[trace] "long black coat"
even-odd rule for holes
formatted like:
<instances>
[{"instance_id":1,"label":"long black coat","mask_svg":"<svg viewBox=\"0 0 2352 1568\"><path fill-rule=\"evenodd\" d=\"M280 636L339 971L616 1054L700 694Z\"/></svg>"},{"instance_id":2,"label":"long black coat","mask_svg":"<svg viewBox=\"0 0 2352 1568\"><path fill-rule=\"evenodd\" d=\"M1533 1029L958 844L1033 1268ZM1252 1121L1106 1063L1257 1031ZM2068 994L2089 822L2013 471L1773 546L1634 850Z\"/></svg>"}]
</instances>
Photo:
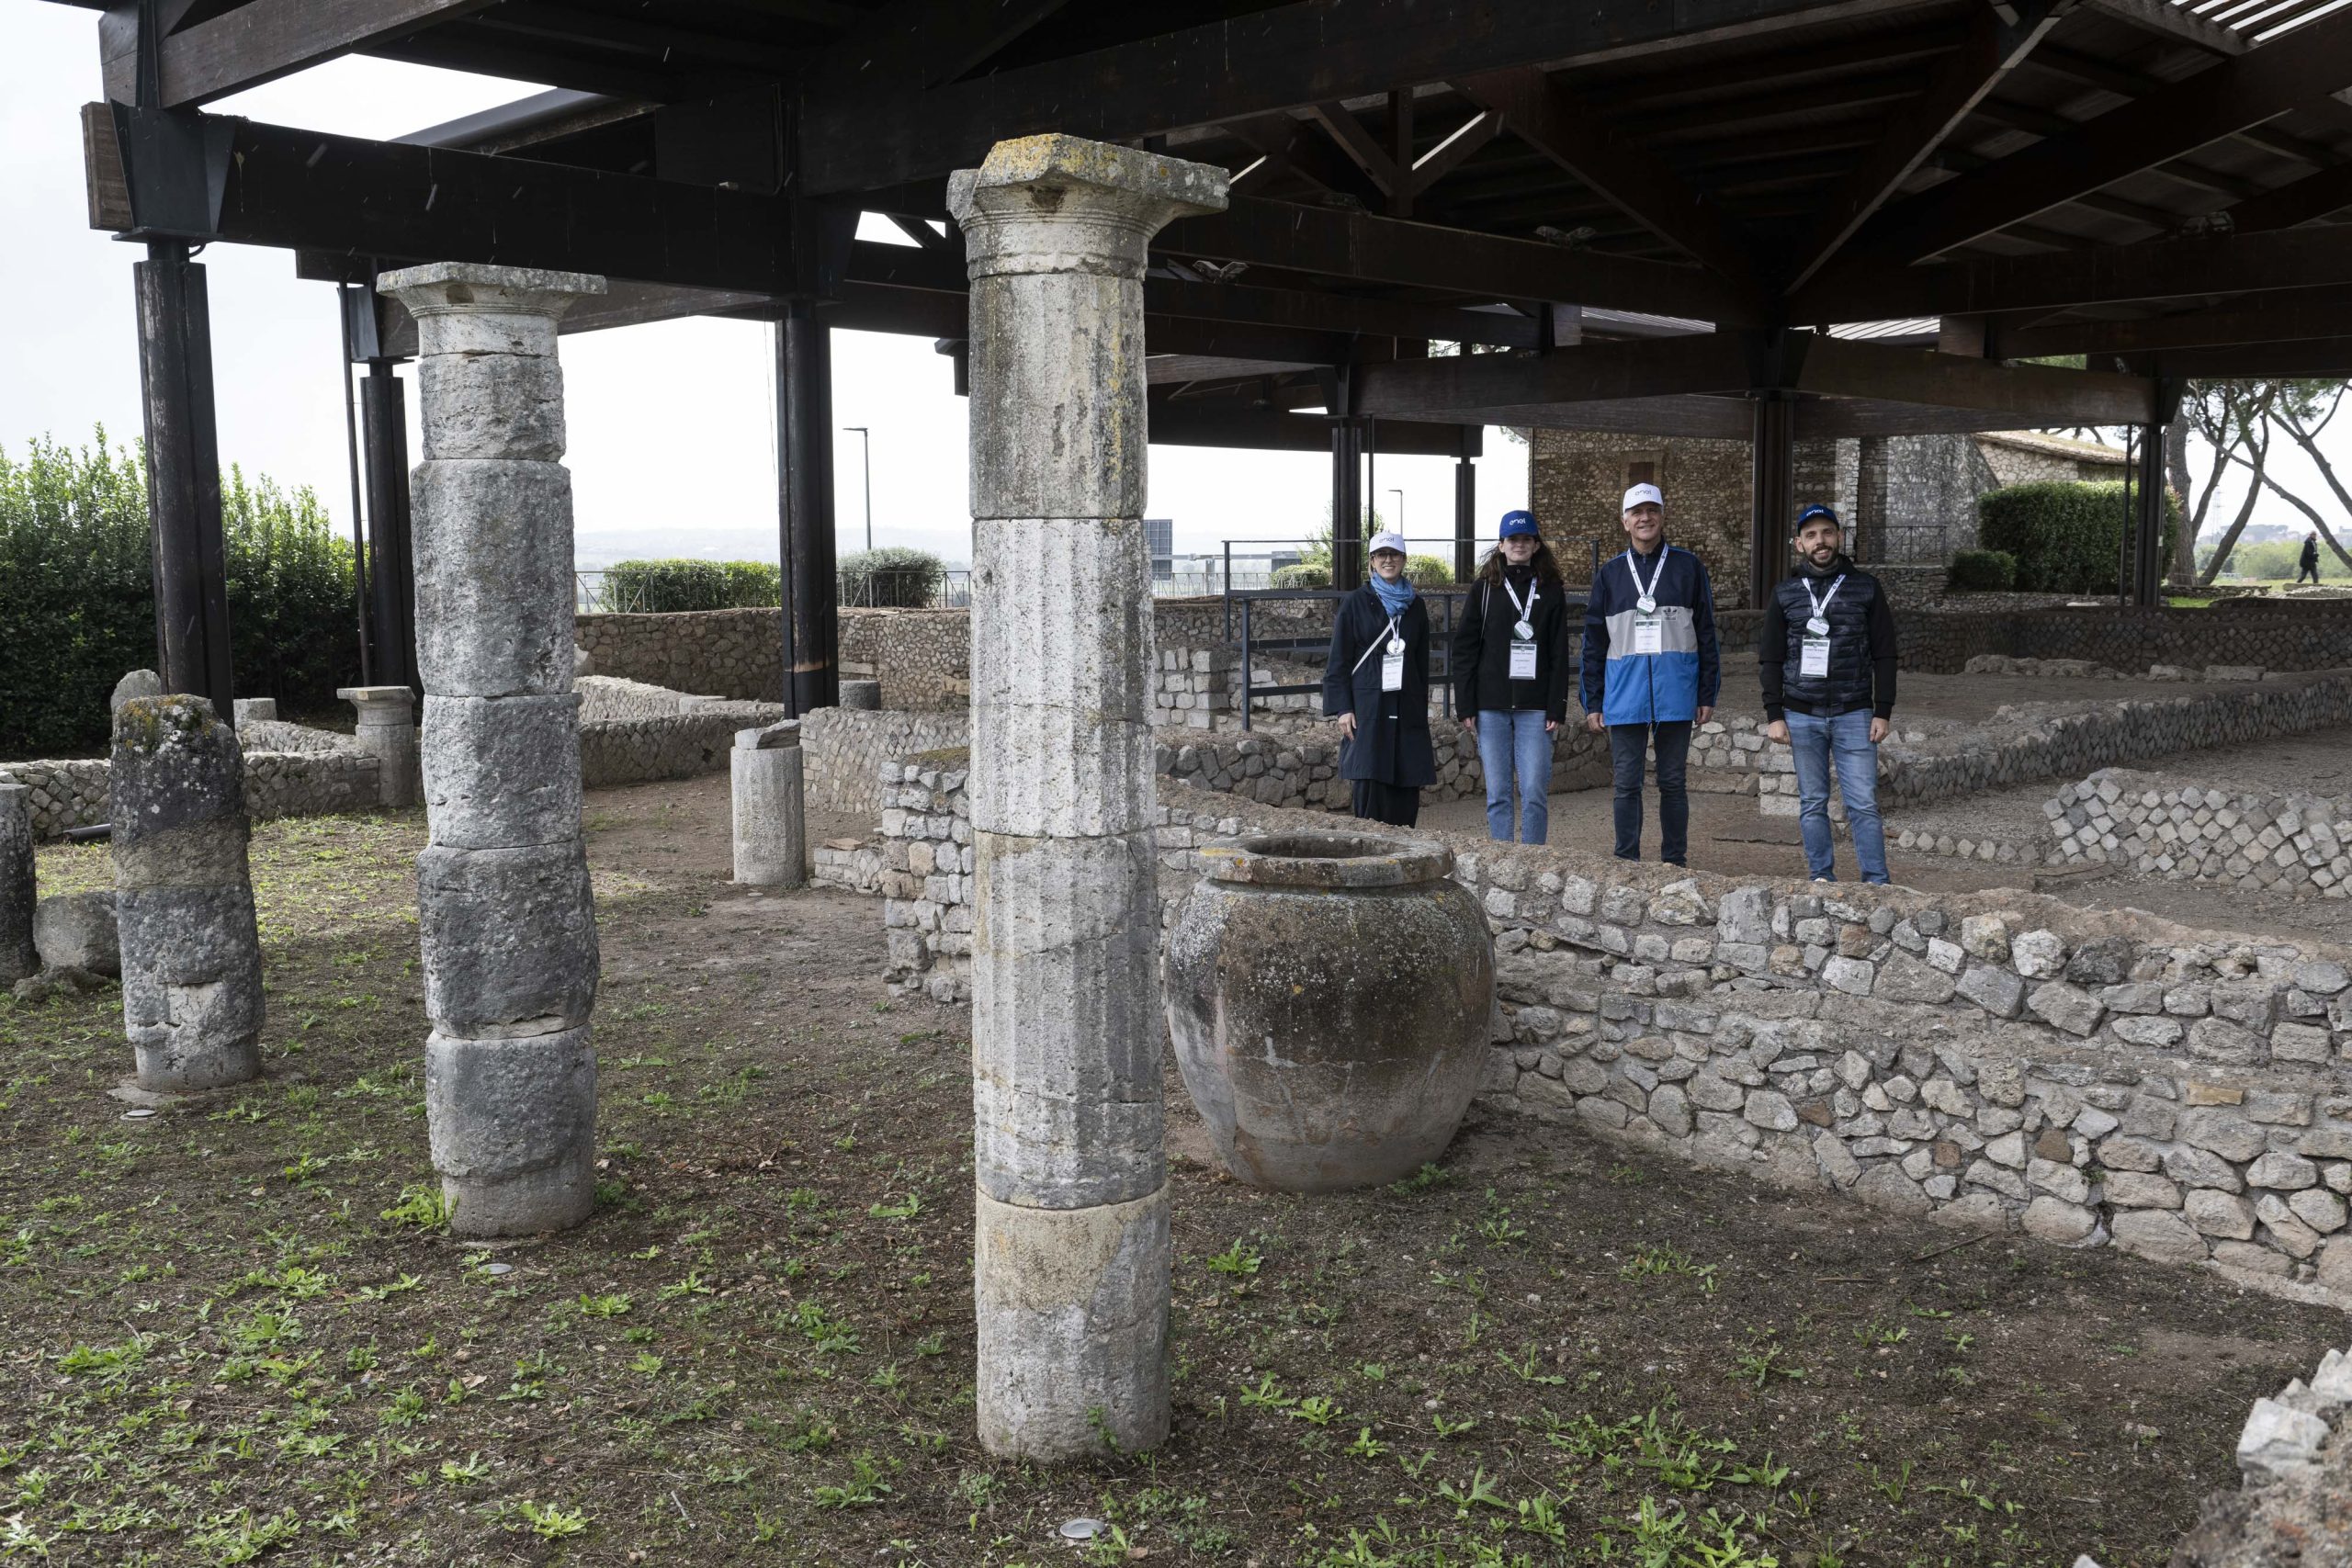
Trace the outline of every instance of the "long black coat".
<instances>
[{"instance_id":1,"label":"long black coat","mask_svg":"<svg viewBox=\"0 0 2352 1568\"><path fill-rule=\"evenodd\" d=\"M1430 626L1425 600L1417 595L1397 623L1407 643L1402 692L1381 691L1382 653L1364 654L1374 639L1386 639L1389 616L1368 582L1339 602L1323 683L1324 711L1329 717L1352 712L1357 717L1357 738L1343 746L1340 773L1344 779L1375 781L1397 787L1426 787L1436 784L1433 749L1428 718Z\"/></svg>"}]
</instances>

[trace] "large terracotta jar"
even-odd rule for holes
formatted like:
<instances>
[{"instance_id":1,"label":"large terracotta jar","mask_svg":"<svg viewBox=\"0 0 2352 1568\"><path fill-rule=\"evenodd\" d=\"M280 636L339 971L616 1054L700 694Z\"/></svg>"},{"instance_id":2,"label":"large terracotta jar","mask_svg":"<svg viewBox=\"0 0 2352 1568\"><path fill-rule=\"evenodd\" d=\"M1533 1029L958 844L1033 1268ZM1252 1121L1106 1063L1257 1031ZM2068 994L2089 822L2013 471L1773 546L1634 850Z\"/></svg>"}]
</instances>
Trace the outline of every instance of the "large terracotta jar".
<instances>
[{"instance_id":1,"label":"large terracotta jar","mask_svg":"<svg viewBox=\"0 0 2352 1568\"><path fill-rule=\"evenodd\" d=\"M1207 867L1167 937L1166 992L1169 1021L1182 1078L1228 1171L1250 1185L1292 1191L1330 1191L1396 1180L1435 1158L1450 1142L1486 1071L1494 967L1490 931L1470 895L1449 878L1453 856L1442 844L1351 832L1301 832L1245 836L1202 851Z\"/></svg>"}]
</instances>

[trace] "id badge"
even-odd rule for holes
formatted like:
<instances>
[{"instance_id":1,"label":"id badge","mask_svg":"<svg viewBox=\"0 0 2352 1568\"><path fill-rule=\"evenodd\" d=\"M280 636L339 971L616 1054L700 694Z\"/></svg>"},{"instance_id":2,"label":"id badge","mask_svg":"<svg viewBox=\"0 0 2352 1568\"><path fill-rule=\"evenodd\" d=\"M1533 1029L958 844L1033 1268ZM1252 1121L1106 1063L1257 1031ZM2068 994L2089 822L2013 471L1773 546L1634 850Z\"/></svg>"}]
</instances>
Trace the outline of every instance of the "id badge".
<instances>
[{"instance_id":1,"label":"id badge","mask_svg":"<svg viewBox=\"0 0 2352 1568\"><path fill-rule=\"evenodd\" d=\"M1633 652L1637 655L1661 653L1663 642L1663 624L1656 619L1637 619L1633 626L1634 639Z\"/></svg>"},{"instance_id":2,"label":"id badge","mask_svg":"<svg viewBox=\"0 0 2352 1568\"><path fill-rule=\"evenodd\" d=\"M1509 666L1509 678L1513 681L1531 681L1537 678L1537 646L1532 642L1514 641L1510 645Z\"/></svg>"},{"instance_id":3,"label":"id badge","mask_svg":"<svg viewBox=\"0 0 2352 1568\"><path fill-rule=\"evenodd\" d=\"M1405 682L1405 652L1401 649L1392 652L1384 650L1381 664L1381 691L1385 692L1402 692Z\"/></svg>"},{"instance_id":4,"label":"id badge","mask_svg":"<svg viewBox=\"0 0 2352 1568\"><path fill-rule=\"evenodd\" d=\"M1813 678L1825 678L1829 672L1830 640L1826 637L1806 636L1802 639L1800 669L1802 676Z\"/></svg>"}]
</instances>

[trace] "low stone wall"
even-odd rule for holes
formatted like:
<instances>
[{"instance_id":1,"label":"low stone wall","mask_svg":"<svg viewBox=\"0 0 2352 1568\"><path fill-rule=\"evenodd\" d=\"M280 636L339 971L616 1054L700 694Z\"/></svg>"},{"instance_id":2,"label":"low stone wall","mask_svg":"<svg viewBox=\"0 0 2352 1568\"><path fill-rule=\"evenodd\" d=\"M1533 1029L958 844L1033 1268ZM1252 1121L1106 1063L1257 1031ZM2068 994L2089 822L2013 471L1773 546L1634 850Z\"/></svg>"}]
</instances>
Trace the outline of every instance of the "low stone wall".
<instances>
[{"instance_id":1,"label":"low stone wall","mask_svg":"<svg viewBox=\"0 0 2352 1568\"><path fill-rule=\"evenodd\" d=\"M2166 1263L2209 1263L2244 1282L2352 1305L2352 1243L2345 1198L2352 1182L2352 951L2189 931L2137 912L2089 912L2027 893L1939 895L1893 887L1840 887L1833 897L1802 883L1757 883L1433 833L1457 852L1457 880L1483 903L1497 935L1498 1008L1487 1103L1795 1187L1827 1187L1884 1210L1963 1227L2013 1228L2065 1247L2112 1244ZM892 985L950 999L965 996L971 899L959 758L892 764L882 852ZM1315 818L1163 783L1159 837L1165 915L1190 891L1195 846L1250 829L1315 827Z\"/></svg>"},{"instance_id":2,"label":"low stone wall","mask_svg":"<svg viewBox=\"0 0 2352 1568\"><path fill-rule=\"evenodd\" d=\"M2005 722L1999 714L1981 731L1919 743L1887 742L1878 750L1882 803L1928 802L2062 777L2154 756L2237 745L2352 724L2352 673L2335 673L2232 690L2120 703L2075 713ZM1798 788L1789 748L1764 739L1761 719L1735 716L1702 726L1694 736L1690 761L1695 789L1758 795L1759 810L1768 815L1795 815Z\"/></svg>"},{"instance_id":3,"label":"low stone wall","mask_svg":"<svg viewBox=\"0 0 2352 1568\"><path fill-rule=\"evenodd\" d=\"M774 607L650 615L584 615L575 617L574 641L589 657L597 676L621 678L682 692L705 693L737 699L774 702L782 700L782 611Z\"/></svg>"},{"instance_id":4,"label":"low stone wall","mask_svg":"<svg viewBox=\"0 0 2352 1568\"><path fill-rule=\"evenodd\" d=\"M736 731L774 723L786 716L781 704L689 699L687 711L668 715L581 723L579 731L582 773L584 787L604 787L694 776L726 770Z\"/></svg>"},{"instance_id":5,"label":"low stone wall","mask_svg":"<svg viewBox=\"0 0 2352 1568\"><path fill-rule=\"evenodd\" d=\"M840 666L842 676L877 680L881 684L881 702L884 708L942 711L965 709L969 702L969 614L965 610L844 609L841 611Z\"/></svg>"},{"instance_id":6,"label":"low stone wall","mask_svg":"<svg viewBox=\"0 0 2352 1568\"><path fill-rule=\"evenodd\" d=\"M243 753L243 787L248 814L253 819L372 810L379 797L379 763L375 757L349 750L347 746L300 751L254 750ZM11 762L0 766L0 775L28 786L35 837L56 838L72 829L105 823L109 819L109 765L104 758Z\"/></svg>"}]
</instances>

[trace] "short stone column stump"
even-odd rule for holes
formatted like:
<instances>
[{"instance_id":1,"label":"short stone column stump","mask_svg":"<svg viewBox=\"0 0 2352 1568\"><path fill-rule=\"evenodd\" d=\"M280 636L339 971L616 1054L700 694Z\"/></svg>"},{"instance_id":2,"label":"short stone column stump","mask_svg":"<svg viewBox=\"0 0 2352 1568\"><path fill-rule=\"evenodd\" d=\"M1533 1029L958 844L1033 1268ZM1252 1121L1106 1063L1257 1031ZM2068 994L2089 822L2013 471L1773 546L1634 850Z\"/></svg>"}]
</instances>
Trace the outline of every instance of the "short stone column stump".
<instances>
[{"instance_id":1,"label":"short stone column stump","mask_svg":"<svg viewBox=\"0 0 2352 1568\"><path fill-rule=\"evenodd\" d=\"M740 730L730 755L734 881L750 886L799 888L808 881L803 760L798 720L786 720L771 726Z\"/></svg>"}]
</instances>

